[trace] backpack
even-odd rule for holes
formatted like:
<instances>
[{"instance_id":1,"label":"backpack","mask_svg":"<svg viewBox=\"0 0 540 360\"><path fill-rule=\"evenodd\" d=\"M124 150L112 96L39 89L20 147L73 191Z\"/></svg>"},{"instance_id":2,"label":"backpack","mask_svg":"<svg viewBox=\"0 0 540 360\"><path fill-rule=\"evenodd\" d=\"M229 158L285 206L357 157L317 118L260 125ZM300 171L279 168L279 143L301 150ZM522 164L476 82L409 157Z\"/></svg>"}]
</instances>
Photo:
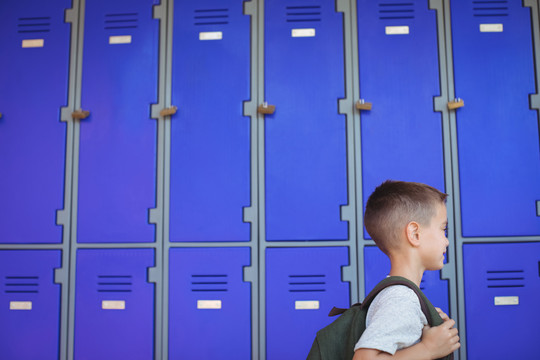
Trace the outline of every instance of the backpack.
<instances>
[{"instance_id":1,"label":"backpack","mask_svg":"<svg viewBox=\"0 0 540 360\"><path fill-rule=\"evenodd\" d=\"M342 315L329 325L318 331L311 349L306 360L351 360L354 355L354 348L365 328L366 317L369 306L378 293L388 286L399 285L404 285L412 289L418 296L422 310L430 326L437 326L443 323L443 321L435 308L417 286L412 282L402 277L392 276L381 281L366 297L362 303L358 303L347 309L334 308L330 311L329 316ZM442 359L448 360L453 359L453 352Z\"/></svg>"}]
</instances>

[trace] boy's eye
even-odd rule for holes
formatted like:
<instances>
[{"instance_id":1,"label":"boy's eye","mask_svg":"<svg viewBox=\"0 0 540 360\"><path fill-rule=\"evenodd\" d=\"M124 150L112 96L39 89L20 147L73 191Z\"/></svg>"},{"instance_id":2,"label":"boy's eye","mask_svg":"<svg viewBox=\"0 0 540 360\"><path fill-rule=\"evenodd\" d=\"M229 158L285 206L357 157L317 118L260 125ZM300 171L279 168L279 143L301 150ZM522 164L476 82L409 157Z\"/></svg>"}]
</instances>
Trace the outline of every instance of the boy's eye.
<instances>
[{"instance_id":1,"label":"boy's eye","mask_svg":"<svg viewBox=\"0 0 540 360\"><path fill-rule=\"evenodd\" d=\"M443 229L443 230L445 234L445 236L448 236L448 228L447 227Z\"/></svg>"}]
</instances>

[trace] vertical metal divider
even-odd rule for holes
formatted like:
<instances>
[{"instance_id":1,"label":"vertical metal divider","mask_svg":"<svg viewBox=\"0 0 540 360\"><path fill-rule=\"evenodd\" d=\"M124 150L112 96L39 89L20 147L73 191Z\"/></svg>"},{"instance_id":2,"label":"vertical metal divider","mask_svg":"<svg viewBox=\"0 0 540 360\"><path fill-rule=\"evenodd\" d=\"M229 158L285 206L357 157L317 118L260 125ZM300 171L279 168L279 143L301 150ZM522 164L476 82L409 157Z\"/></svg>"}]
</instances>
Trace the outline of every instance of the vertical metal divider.
<instances>
[{"instance_id":1,"label":"vertical metal divider","mask_svg":"<svg viewBox=\"0 0 540 360\"><path fill-rule=\"evenodd\" d=\"M77 50L79 23L77 15L79 10L79 4L77 0L72 0L72 7L65 12L65 22L71 24L70 39L70 53L68 83L68 97L67 106L61 108L60 120L66 123L65 171L64 186L64 209L57 211L57 225L63 225L62 236L62 265L60 269L56 269L55 274L54 281L61 284L60 330L59 353L59 359L64 360L68 358L69 340L70 297L71 257L71 242L70 237L71 226L72 184L73 162L74 130L74 121L70 114L75 110L76 77L78 54Z\"/></svg>"},{"instance_id":2,"label":"vertical metal divider","mask_svg":"<svg viewBox=\"0 0 540 360\"><path fill-rule=\"evenodd\" d=\"M362 117L360 111L353 111L352 115L353 121L354 141L354 159L355 181L356 225L356 254L358 266L357 273L357 294L359 302L365 298L365 277L364 254L364 248L374 242L364 239L363 224L363 213L362 168L361 125ZM359 76L359 62L358 33L357 4L356 0L351 0L351 12L350 16L351 22L351 47L352 67L351 71L352 91L352 96L353 100L351 105L354 109L354 99L361 99L361 94Z\"/></svg>"},{"instance_id":3,"label":"vertical metal divider","mask_svg":"<svg viewBox=\"0 0 540 360\"><path fill-rule=\"evenodd\" d=\"M67 358L70 360L74 358L74 345L75 291L76 267L77 243L77 221L78 199L78 182L79 160L80 130L80 121L71 118L73 133L72 172L70 235L70 241L69 254L70 258L69 267L69 280L68 325ZM84 37L85 7L85 0L78 0L78 11L73 14L74 18L78 15L76 38L71 42L75 49L75 63L70 65L73 70L70 74L70 84L73 84L74 93L73 96L73 110L79 109L81 105L82 60ZM77 0L73 0L75 4Z\"/></svg>"},{"instance_id":4,"label":"vertical metal divider","mask_svg":"<svg viewBox=\"0 0 540 360\"><path fill-rule=\"evenodd\" d=\"M266 356L266 260L265 256L268 245L266 239L265 188L265 115L257 113L256 119L258 128L257 135L257 165L258 187L257 203L258 207L258 226L257 247L258 269L258 301L259 337L258 335L259 346L258 357L253 353L254 359L265 360ZM256 50L257 70L257 93L256 104L262 104L265 100L265 60L264 56L265 46L264 40L265 30L265 0L260 0L257 2L257 36L255 40L257 44Z\"/></svg>"},{"instance_id":5,"label":"vertical metal divider","mask_svg":"<svg viewBox=\"0 0 540 360\"><path fill-rule=\"evenodd\" d=\"M450 100L448 93L449 80L447 56L447 45L445 41L445 32L446 34L443 0L429 0L429 9L436 12L439 68L440 96L434 96L434 110L441 113L443 144L443 157L445 186L446 192L455 191L453 175L453 162L452 139L450 125L450 113L448 109L447 104ZM459 313L458 303L458 294L456 274L457 270L456 259L457 249L456 245L457 241L455 227L455 220L456 212L454 198L455 193L450 193L447 199L448 217L448 237L450 241L447 253L447 262L440 273L441 279L448 281L450 317L456 319Z\"/></svg>"},{"instance_id":6,"label":"vertical metal divider","mask_svg":"<svg viewBox=\"0 0 540 360\"><path fill-rule=\"evenodd\" d=\"M162 359L166 353L166 340L167 328L168 310L166 300L168 296L168 289L166 281L168 273L163 265L165 261L164 246L164 199L165 179L164 174L165 170L165 118L159 114L167 102L167 89L166 85L167 79L167 47L168 31L167 0L161 0L159 5L153 5L153 19L159 19L159 43L158 76L158 104L151 104L151 117L157 121L157 141L156 208L149 210L149 222L155 224L155 266L149 269L148 282L155 283L154 336L154 359Z\"/></svg>"},{"instance_id":7,"label":"vertical metal divider","mask_svg":"<svg viewBox=\"0 0 540 360\"><path fill-rule=\"evenodd\" d=\"M259 330L261 321L260 319L259 290L260 284L258 280L258 276L261 271L259 267L259 197L259 187L258 183L259 159L258 137L259 129L259 115L257 111L259 88L259 61L258 57L259 31L258 2L254 0L244 2L244 14L250 16L250 52L250 101L244 101L243 114L250 117L250 184L251 190L250 198L251 202L250 207L244 208L244 221L250 223L250 251L251 265L244 268L244 282L251 282L251 357L255 360L259 358L259 354L264 345L259 342Z\"/></svg>"},{"instance_id":8,"label":"vertical metal divider","mask_svg":"<svg viewBox=\"0 0 540 360\"><path fill-rule=\"evenodd\" d=\"M345 115L346 120L347 166L347 182L348 204L341 207L341 220L348 222L349 228L348 241L349 265L343 268L342 281L350 283L350 298L351 304L355 303L359 301L358 281L359 267L357 245L357 232L356 213L357 207L356 198L356 193L354 137L354 93L353 88L354 80L352 34L354 33L352 23L353 14L351 10L351 0L336 0L336 11L342 13L343 17L343 30L344 68L345 98L338 101L339 114Z\"/></svg>"},{"instance_id":9,"label":"vertical metal divider","mask_svg":"<svg viewBox=\"0 0 540 360\"><path fill-rule=\"evenodd\" d=\"M170 162L171 140L171 116L166 116L163 120L163 145L161 146L163 153L163 177L162 230L162 248L161 252L162 260L162 295L161 304L162 308L161 317L161 359L168 359L169 321L169 260L171 244L169 234L170 210ZM162 0L165 11L165 16L161 19L166 19L165 24L161 23L161 28L164 32L160 36L160 53L160 79L161 83L160 88L163 92L163 98L160 98L160 103L163 102L163 107L170 107L172 100L172 51L174 0Z\"/></svg>"},{"instance_id":10,"label":"vertical metal divider","mask_svg":"<svg viewBox=\"0 0 540 360\"><path fill-rule=\"evenodd\" d=\"M458 351L459 359L466 360L467 356L467 342L465 320L466 322L463 267L463 244L461 214L461 203L459 177L459 169L457 139L457 130L456 113L453 111L449 113L450 147L452 170L452 184L454 208L453 207L454 223L455 249L454 253L455 257L456 281L457 295L456 294L457 304L452 306L457 308L457 318L454 316L459 332L461 346ZM444 24L444 34L446 49L446 68L448 99L454 99L456 95L454 85L453 54L450 5L448 0L443 2Z\"/></svg>"}]
</instances>

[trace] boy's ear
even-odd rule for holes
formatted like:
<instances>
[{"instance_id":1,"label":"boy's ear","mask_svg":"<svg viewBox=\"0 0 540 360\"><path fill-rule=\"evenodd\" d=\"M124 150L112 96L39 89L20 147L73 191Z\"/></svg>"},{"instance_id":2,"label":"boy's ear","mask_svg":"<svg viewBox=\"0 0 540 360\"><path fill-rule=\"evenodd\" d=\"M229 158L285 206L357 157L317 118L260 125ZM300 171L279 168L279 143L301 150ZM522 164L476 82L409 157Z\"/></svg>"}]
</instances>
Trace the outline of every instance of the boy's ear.
<instances>
[{"instance_id":1,"label":"boy's ear","mask_svg":"<svg viewBox=\"0 0 540 360\"><path fill-rule=\"evenodd\" d=\"M418 223L414 221L412 221L407 224L406 231L407 239L410 245L414 247L418 247L420 244L420 238L419 233L420 227Z\"/></svg>"}]
</instances>

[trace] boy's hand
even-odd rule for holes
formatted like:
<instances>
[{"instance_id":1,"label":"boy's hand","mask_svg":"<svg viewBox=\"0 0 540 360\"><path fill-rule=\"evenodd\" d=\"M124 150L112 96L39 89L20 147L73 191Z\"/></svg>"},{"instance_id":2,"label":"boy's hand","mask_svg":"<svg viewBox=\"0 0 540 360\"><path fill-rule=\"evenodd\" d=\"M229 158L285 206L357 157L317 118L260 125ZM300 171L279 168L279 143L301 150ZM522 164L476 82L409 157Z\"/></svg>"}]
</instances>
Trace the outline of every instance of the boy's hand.
<instances>
[{"instance_id":1,"label":"boy's hand","mask_svg":"<svg viewBox=\"0 0 540 360\"><path fill-rule=\"evenodd\" d=\"M450 319L448 315L441 310L440 308L436 307L435 308L437 311L439 315L442 319L444 321L448 320Z\"/></svg>"},{"instance_id":2,"label":"boy's hand","mask_svg":"<svg viewBox=\"0 0 540 360\"><path fill-rule=\"evenodd\" d=\"M421 343L425 346L432 359L437 359L445 356L456 350L460 347L458 331L455 327L454 329L455 321L448 318L448 316L442 312L441 317L445 320L444 323L435 327L424 326Z\"/></svg>"}]
</instances>

